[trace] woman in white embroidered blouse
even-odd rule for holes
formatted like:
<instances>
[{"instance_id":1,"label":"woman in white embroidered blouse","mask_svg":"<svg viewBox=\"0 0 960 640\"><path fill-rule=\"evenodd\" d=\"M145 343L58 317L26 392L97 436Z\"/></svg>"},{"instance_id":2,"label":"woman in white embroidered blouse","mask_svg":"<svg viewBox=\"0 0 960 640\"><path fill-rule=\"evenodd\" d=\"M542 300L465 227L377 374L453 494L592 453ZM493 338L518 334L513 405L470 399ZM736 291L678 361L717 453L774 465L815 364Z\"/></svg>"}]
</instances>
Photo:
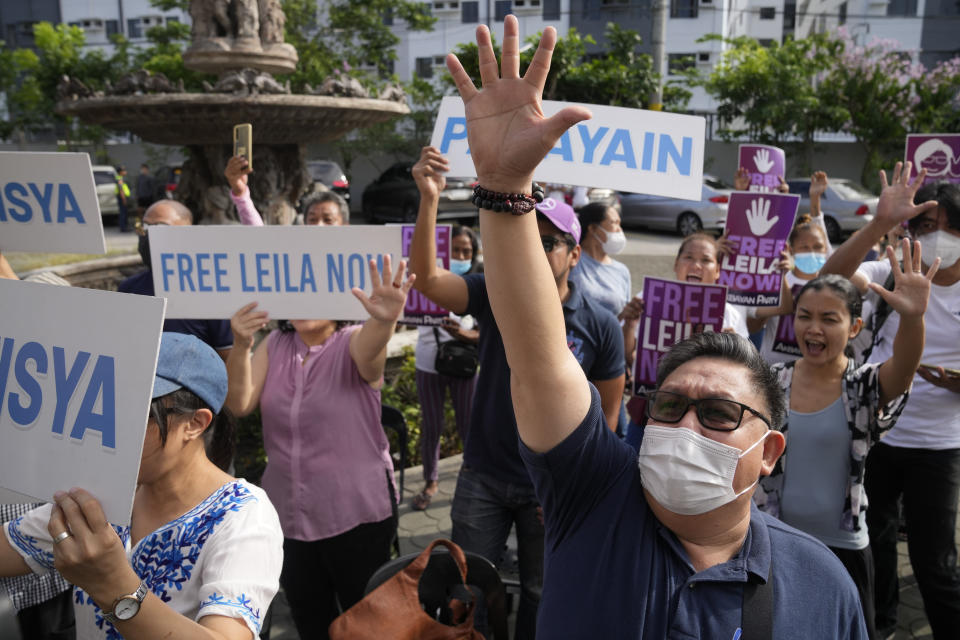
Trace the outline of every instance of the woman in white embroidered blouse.
<instances>
[{"instance_id":1,"label":"woman in white embroidered blouse","mask_svg":"<svg viewBox=\"0 0 960 640\"><path fill-rule=\"evenodd\" d=\"M228 389L224 361L209 347L191 335L163 333L130 528L109 525L97 500L81 488L56 493L54 501L4 525L4 536L0 536L0 577L45 572L55 566L73 585L78 639L119 639L134 640L159 637L214 640L250 640L259 634L263 616L277 590L282 561L282 535L277 514L263 491L222 471L232 456L232 435L225 420L216 421Z\"/></svg>"}]
</instances>

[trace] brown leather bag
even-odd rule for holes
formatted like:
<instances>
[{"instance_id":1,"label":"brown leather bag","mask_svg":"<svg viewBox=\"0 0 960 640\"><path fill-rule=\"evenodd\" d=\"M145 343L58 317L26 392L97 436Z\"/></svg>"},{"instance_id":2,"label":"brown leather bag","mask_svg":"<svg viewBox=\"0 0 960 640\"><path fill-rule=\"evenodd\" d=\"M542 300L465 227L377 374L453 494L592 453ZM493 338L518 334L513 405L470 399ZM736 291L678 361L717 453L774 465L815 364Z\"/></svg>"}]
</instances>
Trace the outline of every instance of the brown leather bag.
<instances>
[{"instance_id":1,"label":"brown leather bag","mask_svg":"<svg viewBox=\"0 0 960 640\"><path fill-rule=\"evenodd\" d=\"M435 620L424 611L420 603L418 592L419 581L428 563L433 549L438 545L446 546L458 567L464 586L466 586L467 570L466 558L458 545L446 539L436 539L406 567L367 595L330 624L329 633L331 640L483 640L483 636L473 628L474 604L455 601L450 604L456 619L466 613L465 619L455 626L449 626Z\"/></svg>"}]
</instances>

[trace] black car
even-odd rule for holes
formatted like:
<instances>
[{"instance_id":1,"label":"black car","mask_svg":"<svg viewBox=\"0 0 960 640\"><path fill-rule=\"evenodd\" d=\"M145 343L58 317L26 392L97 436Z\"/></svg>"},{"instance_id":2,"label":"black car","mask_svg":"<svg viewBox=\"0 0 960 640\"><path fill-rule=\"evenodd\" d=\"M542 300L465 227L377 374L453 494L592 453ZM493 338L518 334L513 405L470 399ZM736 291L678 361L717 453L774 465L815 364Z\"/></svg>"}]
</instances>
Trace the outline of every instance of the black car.
<instances>
[{"instance_id":1,"label":"black car","mask_svg":"<svg viewBox=\"0 0 960 640\"><path fill-rule=\"evenodd\" d=\"M368 223L395 222L415 222L419 205L419 193L411 172L412 163L398 163L388 169L363 191L362 210ZM472 220L476 218L477 210L472 202L474 178L455 178L447 177L445 189L441 192L438 209L438 218Z\"/></svg>"}]
</instances>

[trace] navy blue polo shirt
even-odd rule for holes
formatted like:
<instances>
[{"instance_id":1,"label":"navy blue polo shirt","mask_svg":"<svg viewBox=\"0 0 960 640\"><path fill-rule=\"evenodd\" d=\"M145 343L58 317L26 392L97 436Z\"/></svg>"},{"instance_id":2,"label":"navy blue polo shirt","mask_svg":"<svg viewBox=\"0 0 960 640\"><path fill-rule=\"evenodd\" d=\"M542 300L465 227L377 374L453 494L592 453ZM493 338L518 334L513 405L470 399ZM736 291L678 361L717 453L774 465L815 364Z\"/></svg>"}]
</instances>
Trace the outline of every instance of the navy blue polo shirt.
<instances>
[{"instance_id":1,"label":"navy blue polo shirt","mask_svg":"<svg viewBox=\"0 0 960 640\"><path fill-rule=\"evenodd\" d=\"M779 639L867 639L857 590L841 562L822 543L758 510L751 502L751 522L742 549L730 561L696 573L677 537L658 521L648 506L641 485L636 451L608 430L596 389L591 386L592 402L585 420L569 437L546 454L535 454L521 443L521 454L528 469L545 517L544 585L538 613L537 634L539 638L575 638L739 640L740 636L743 588L748 576L767 581L773 556L773 637Z\"/></svg>"},{"instance_id":2,"label":"navy blue polo shirt","mask_svg":"<svg viewBox=\"0 0 960 640\"><path fill-rule=\"evenodd\" d=\"M490 307L484 274L464 275L470 297L465 311L477 319L479 326L479 360L480 368L472 410L471 423L464 449L464 462L476 471L494 476L506 482L529 485L530 480L519 453L519 441L510 388L510 372L501 335ZM572 291L563 306L569 346L589 379L599 381L612 379L624 374L624 353L622 332L615 316L569 283Z\"/></svg>"},{"instance_id":3,"label":"navy blue polo shirt","mask_svg":"<svg viewBox=\"0 0 960 640\"><path fill-rule=\"evenodd\" d=\"M229 320L193 319L165 319L162 331L182 333L195 336L216 350L230 349L233 344L233 338ZM151 271L147 270L123 280L118 287L118 292L154 296L154 285Z\"/></svg>"}]
</instances>

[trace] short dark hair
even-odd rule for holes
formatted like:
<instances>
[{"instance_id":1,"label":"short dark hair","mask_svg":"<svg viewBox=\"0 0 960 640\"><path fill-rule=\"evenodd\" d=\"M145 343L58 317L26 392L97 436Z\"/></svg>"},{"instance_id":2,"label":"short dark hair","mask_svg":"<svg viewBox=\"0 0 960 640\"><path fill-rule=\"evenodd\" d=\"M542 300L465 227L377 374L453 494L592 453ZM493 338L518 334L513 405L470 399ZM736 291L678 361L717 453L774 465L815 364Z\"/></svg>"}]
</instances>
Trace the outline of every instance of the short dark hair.
<instances>
[{"instance_id":1,"label":"short dark hair","mask_svg":"<svg viewBox=\"0 0 960 640\"><path fill-rule=\"evenodd\" d=\"M797 304L807 290L820 291L827 288L845 304L852 321L862 316L862 298L856 287L848 279L836 274L826 274L809 281L805 284L796 296Z\"/></svg>"},{"instance_id":2,"label":"short dark hair","mask_svg":"<svg viewBox=\"0 0 960 640\"><path fill-rule=\"evenodd\" d=\"M946 212L949 227L960 231L960 185L944 181L925 184L915 193L914 203L918 204L935 199ZM908 226L911 230L920 224L921 216L917 216L908 221Z\"/></svg>"},{"instance_id":3,"label":"short dark hair","mask_svg":"<svg viewBox=\"0 0 960 640\"><path fill-rule=\"evenodd\" d=\"M307 199L303 205L302 213L304 218L304 222L306 222L306 218L310 210L313 206L327 202L333 202L339 207L341 218L344 224L349 224L350 213L349 208L344 198L335 192L331 191L324 191Z\"/></svg>"},{"instance_id":4,"label":"short dark hair","mask_svg":"<svg viewBox=\"0 0 960 640\"><path fill-rule=\"evenodd\" d=\"M168 418L172 415L192 414L201 409L209 409L214 416L211 423L204 432L203 439L208 458L222 470L227 471L233 460L236 442L235 419L225 407L219 413L213 412L212 408L189 389L181 388L152 400L149 414L158 424L161 446L165 446L168 435Z\"/></svg>"},{"instance_id":5,"label":"short dark hair","mask_svg":"<svg viewBox=\"0 0 960 640\"><path fill-rule=\"evenodd\" d=\"M578 216L583 234L593 225L602 225L606 218L608 210L612 207L604 203L598 202L594 202L586 205L579 209Z\"/></svg>"},{"instance_id":6,"label":"short dark hair","mask_svg":"<svg viewBox=\"0 0 960 640\"><path fill-rule=\"evenodd\" d=\"M792 248L798 236L801 232L808 231L818 233L823 239L825 244L829 241L823 228L813 221L812 215L806 214L801 214L796 220L794 227L792 228L788 237L788 246Z\"/></svg>"},{"instance_id":7,"label":"short dark hair","mask_svg":"<svg viewBox=\"0 0 960 640\"><path fill-rule=\"evenodd\" d=\"M749 370L754 387L758 389L766 401L771 427L776 430L780 430L784 422L786 410L784 396L777 377L750 341L736 334L728 333L702 332L675 344L670 349L660 360L657 371L657 386L660 387L675 370L685 363L696 358L709 357L725 360L744 366Z\"/></svg>"},{"instance_id":8,"label":"short dark hair","mask_svg":"<svg viewBox=\"0 0 960 640\"><path fill-rule=\"evenodd\" d=\"M719 254L717 239L713 236L707 233L701 231L699 232L695 232L683 238L680 246L679 246L675 260L678 260L688 244L693 241L697 240L701 240L706 242L714 248L715 255Z\"/></svg>"}]
</instances>

